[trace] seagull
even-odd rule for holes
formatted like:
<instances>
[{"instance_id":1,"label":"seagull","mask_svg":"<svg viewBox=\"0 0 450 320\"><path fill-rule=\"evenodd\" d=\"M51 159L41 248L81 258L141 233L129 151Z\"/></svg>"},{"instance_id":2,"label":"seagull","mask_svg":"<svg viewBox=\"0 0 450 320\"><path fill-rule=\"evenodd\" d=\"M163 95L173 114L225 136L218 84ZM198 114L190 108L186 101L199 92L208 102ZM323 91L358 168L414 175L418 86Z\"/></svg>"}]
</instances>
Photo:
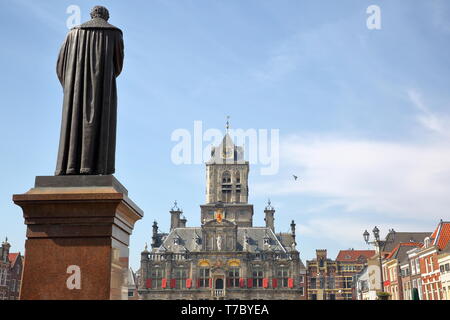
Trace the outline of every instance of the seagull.
<instances>
[{"instance_id":1,"label":"seagull","mask_svg":"<svg viewBox=\"0 0 450 320\"><path fill-rule=\"evenodd\" d=\"M298 180L298 176L294 175L293 176L296 182Z\"/></svg>"}]
</instances>

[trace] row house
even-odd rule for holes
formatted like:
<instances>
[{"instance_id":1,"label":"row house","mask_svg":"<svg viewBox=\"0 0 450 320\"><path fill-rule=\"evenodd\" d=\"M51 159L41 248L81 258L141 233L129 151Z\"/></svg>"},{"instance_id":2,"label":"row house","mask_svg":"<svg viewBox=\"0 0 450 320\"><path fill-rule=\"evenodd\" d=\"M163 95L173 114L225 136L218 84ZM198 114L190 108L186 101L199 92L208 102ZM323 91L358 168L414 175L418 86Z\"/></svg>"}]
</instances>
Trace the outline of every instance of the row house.
<instances>
[{"instance_id":1,"label":"row house","mask_svg":"<svg viewBox=\"0 0 450 320\"><path fill-rule=\"evenodd\" d=\"M2 244L0 248L0 300L15 300L19 299L22 273L23 265L23 256L19 253L11 253L10 250L11 245L8 243L7 238Z\"/></svg>"},{"instance_id":2,"label":"row house","mask_svg":"<svg viewBox=\"0 0 450 320\"><path fill-rule=\"evenodd\" d=\"M438 255L438 262L440 270L440 277L442 292L442 299L445 300L450 300L450 247L448 244L446 247L440 255Z\"/></svg>"},{"instance_id":3,"label":"row house","mask_svg":"<svg viewBox=\"0 0 450 320\"><path fill-rule=\"evenodd\" d=\"M406 257L411 249L414 250L415 247L409 244L414 244L422 243L424 238L432 234L428 232L397 232L392 228L382 242L380 247L376 247L375 254L367 260L367 270L364 270L355 276L355 285L357 292L358 299L368 299L373 300L377 299L377 293L383 291L387 291L391 293L393 297L400 298L404 293L400 291L404 288L403 283L406 279L400 276L402 266L405 274L410 271L409 278L418 277L415 274L415 268L407 270L405 270L405 264L410 258ZM385 269L381 275L380 265L380 260ZM397 259L400 254L401 260ZM384 288L382 288L382 279ZM389 261L385 260L389 257ZM365 271L366 275L362 275ZM417 287L417 280L415 282Z\"/></svg>"},{"instance_id":4,"label":"row house","mask_svg":"<svg viewBox=\"0 0 450 320\"><path fill-rule=\"evenodd\" d=\"M384 290L391 294L391 300L404 300L405 296L405 288L407 291L409 286L406 281L410 275L409 268L410 270L407 254L408 251L413 248L420 248L422 244L418 242L409 242L403 243L401 242L385 257L382 264L383 268ZM406 294L408 296L409 291Z\"/></svg>"},{"instance_id":5,"label":"row house","mask_svg":"<svg viewBox=\"0 0 450 320\"><path fill-rule=\"evenodd\" d=\"M419 260L419 256L418 254L421 249L420 246L412 249L407 252L407 263L409 267L409 275L407 280L405 276L405 282L408 282L406 286L411 290L405 296L405 300L412 299L410 300L416 299L423 300L422 293L422 282L420 266ZM409 278L409 283L408 281Z\"/></svg>"},{"instance_id":6,"label":"row house","mask_svg":"<svg viewBox=\"0 0 450 320\"><path fill-rule=\"evenodd\" d=\"M368 258L374 255L376 251L370 250L341 250L335 260L327 258L327 250L323 249L321 250L316 250L316 258L307 262L308 286L308 299L313 300L356 300L356 294L354 288L354 276L362 270L367 264Z\"/></svg>"},{"instance_id":7,"label":"row house","mask_svg":"<svg viewBox=\"0 0 450 320\"><path fill-rule=\"evenodd\" d=\"M441 220L434 232L430 237L425 238L424 245L417 253L419 260L421 275L421 286L422 296L424 300L444 300L444 294L440 276L441 278L441 268L438 260L445 251L447 252L450 239L450 222L445 222ZM444 271L447 280L447 277L444 264Z\"/></svg>"}]
</instances>

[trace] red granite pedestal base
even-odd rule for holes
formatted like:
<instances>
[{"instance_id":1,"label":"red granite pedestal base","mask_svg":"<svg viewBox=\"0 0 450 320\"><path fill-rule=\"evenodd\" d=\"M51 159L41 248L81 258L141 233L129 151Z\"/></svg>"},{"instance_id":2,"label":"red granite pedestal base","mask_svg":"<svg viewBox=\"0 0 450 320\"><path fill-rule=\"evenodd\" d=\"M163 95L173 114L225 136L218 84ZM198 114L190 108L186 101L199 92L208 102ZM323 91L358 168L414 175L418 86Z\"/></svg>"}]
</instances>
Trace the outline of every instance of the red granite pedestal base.
<instances>
[{"instance_id":1,"label":"red granite pedestal base","mask_svg":"<svg viewBox=\"0 0 450 320\"><path fill-rule=\"evenodd\" d=\"M27 229L27 239L25 245L25 261L21 289L20 300L91 300L128 299L127 277L128 273L129 241L135 222L143 217L143 212L128 198L126 189L112 176L86 178L77 176L70 177L37 177L35 187L26 193L13 196L13 201L22 208Z\"/></svg>"}]
</instances>

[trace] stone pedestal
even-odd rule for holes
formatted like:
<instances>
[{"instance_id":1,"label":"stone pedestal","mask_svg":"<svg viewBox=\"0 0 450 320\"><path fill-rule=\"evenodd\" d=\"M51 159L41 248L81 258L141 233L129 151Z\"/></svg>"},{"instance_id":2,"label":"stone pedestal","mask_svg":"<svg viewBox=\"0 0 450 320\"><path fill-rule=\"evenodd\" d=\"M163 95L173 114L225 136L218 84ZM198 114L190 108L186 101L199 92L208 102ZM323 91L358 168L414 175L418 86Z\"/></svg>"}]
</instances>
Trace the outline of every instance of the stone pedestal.
<instances>
[{"instance_id":1,"label":"stone pedestal","mask_svg":"<svg viewBox=\"0 0 450 320\"><path fill-rule=\"evenodd\" d=\"M24 300L91 300L128 299L127 277L128 275L129 241L135 222L143 217L143 212L129 199L127 190L112 176L56 176L52 177L36 177L35 187L26 193L13 196L13 201L22 208L27 229L27 239L25 245L25 259L20 298Z\"/></svg>"}]
</instances>

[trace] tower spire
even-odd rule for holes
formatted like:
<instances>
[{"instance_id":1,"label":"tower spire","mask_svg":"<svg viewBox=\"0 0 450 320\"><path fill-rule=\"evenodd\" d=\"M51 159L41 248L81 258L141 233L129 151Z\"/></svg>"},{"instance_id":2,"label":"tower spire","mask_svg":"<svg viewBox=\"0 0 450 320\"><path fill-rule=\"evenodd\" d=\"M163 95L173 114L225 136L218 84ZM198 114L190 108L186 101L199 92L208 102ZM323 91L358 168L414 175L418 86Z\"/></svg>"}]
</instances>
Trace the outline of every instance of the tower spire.
<instances>
[{"instance_id":1,"label":"tower spire","mask_svg":"<svg viewBox=\"0 0 450 320\"><path fill-rule=\"evenodd\" d=\"M229 132L230 126L230 122L229 119L230 121L230 116L227 116L226 128L226 132L228 135Z\"/></svg>"}]
</instances>

